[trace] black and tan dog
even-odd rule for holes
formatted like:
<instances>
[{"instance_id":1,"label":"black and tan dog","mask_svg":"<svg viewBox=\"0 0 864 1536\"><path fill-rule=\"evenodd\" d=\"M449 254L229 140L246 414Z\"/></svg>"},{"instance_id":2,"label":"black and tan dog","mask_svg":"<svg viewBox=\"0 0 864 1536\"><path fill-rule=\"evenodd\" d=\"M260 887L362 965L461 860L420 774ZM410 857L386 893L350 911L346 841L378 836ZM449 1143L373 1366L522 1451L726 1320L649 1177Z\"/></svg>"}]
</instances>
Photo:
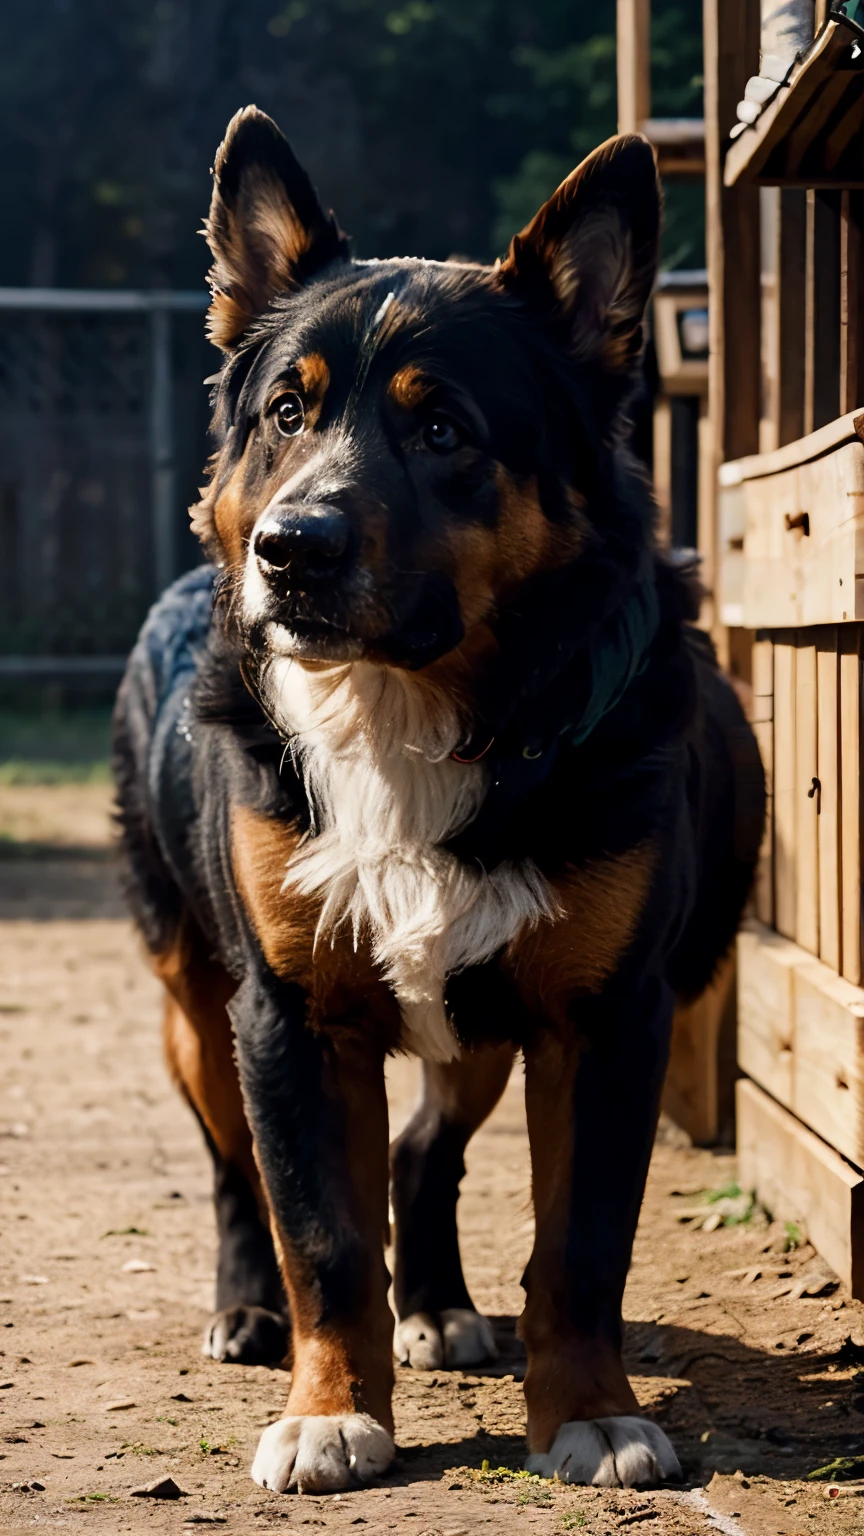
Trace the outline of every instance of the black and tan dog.
<instances>
[{"instance_id":1,"label":"black and tan dog","mask_svg":"<svg viewBox=\"0 0 864 1536\"><path fill-rule=\"evenodd\" d=\"M214 392L218 452L193 522L213 563L176 584L151 614L130 663L117 706L115 766L134 909L166 989L168 1059L213 1151L220 1246L217 1307L204 1347L218 1360L294 1360L286 1417L263 1432L252 1476L270 1489L335 1490L385 1471L391 1459L394 1333L384 1256L389 1178L395 1213L396 1358L420 1367L471 1364L495 1351L489 1324L473 1310L460 1267L455 1211L466 1143L502 1094L517 1049L524 1053L537 1240L524 1277L529 1466L574 1481L632 1484L676 1473L676 1457L662 1430L641 1416L621 1362L622 1296L653 1137L675 999L699 993L732 938L748 888L762 824L762 780L755 747L737 704L695 629L693 584L655 551L651 495L626 446L626 415L654 273L660 208L653 152L639 137L610 140L571 175L494 268L417 260L357 262L273 123L252 107L234 118L218 156L207 236L214 256L211 334L227 355ZM389 1155L384 1060L399 1049L424 1059L425 1099Z\"/></svg>"}]
</instances>

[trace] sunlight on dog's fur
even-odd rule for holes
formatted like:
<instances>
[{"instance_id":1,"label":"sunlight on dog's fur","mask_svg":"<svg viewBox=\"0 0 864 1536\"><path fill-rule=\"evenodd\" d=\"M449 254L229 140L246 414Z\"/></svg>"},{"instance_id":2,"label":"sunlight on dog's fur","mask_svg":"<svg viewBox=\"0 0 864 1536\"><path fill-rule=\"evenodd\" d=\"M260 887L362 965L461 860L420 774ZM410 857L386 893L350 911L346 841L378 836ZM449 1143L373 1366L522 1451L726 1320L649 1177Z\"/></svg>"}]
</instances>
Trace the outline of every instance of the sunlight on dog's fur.
<instances>
[{"instance_id":1,"label":"sunlight on dog's fur","mask_svg":"<svg viewBox=\"0 0 864 1536\"><path fill-rule=\"evenodd\" d=\"M431 684L394 669L363 663L311 671L287 657L272 660L267 675L267 696L274 718L291 736L292 747L320 823L319 836L305 843L289 864L285 888L323 897L318 937L349 920L356 940L368 928L375 954L399 1000L409 1047L429 1061L447 1062L459 1056L459 1046L444 1009L445 977L467 966L481 964L542 919L553 920L558 909L547 882L532 861L505 861L488 873L478 864L466 864L442 845L475 818L485 797L488 779L485 765L457 763L449 757L466 735L455 701Z\"/></svg>"}]
</instances>

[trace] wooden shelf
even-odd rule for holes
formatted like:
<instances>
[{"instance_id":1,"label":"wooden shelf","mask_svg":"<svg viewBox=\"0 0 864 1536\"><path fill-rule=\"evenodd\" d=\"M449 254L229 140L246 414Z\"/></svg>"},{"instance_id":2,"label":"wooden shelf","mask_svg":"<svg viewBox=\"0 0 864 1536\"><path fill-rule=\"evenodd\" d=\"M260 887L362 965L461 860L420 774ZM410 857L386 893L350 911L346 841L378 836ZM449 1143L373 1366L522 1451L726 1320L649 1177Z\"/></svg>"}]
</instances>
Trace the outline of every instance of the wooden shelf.
<instances>
[{"instance_id":1,"label":"wooden shelf","mask_svg":"<svg viewBox=\"0 0 864 1536\"><path fill-rule=\"evenodd\" d=\"M732 143L725 160L724 181L727 188L741 182L826 189L864 188L864 51L858 59L851 58L856 36L843 23L832 21L825 26L802 61L753 124Z\"/></svg>"},{"instance_id":2,"label":"wooden shelf","mask_svg":"<svg viewBox=\"0 0 864 1536\"><path fill-rule=\"evenodd\" d=\"M647 118L639 123L640 130L648 139L657 152L658 166L661 176L698 179L705 176L705 129L703 119L663 119Z\"/></svg>"}]
</instances>

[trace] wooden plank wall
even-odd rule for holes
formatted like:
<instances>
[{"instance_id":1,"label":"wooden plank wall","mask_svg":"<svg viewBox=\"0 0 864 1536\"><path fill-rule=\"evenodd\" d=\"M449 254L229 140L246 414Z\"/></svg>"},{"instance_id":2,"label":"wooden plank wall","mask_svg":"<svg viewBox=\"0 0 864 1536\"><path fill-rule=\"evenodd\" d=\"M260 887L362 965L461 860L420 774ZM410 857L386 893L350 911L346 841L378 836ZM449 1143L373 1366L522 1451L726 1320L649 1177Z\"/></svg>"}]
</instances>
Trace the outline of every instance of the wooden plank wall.
<instances>
[{"instance_id":1,"label":"wooden plank wall","mask_svg":"<svg viewBox=\"0 0 864 1536\"><path fill-rule=\"evenodd\" d=\"M753 650L753 721L768 784L768 816L756 881L755 902L757 917L855 984L864 985L864 927L861 890L862 782L862 694L864 625L840 624L759 634Z\"/></svg>"}]
</instances>

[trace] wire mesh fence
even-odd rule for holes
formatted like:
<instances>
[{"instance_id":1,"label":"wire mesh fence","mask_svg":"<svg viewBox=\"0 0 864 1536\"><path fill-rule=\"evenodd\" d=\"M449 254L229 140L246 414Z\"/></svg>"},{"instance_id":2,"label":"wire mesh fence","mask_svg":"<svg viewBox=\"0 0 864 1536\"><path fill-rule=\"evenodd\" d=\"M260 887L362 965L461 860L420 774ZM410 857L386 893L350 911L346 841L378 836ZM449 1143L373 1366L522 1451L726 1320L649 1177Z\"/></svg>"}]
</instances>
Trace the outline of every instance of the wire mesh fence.
<instances>
[{"instance_id":1,"label":"wire mesh fence","mask_svg":"<svg viewBox=\"0 0 864 1536\"><path fill-rule=\"evenodd\" d=\"M214 355L203 335L204 294L180 292L116 292L0 288L0 678L117 671L152 600L166 584L198 558L185 513L200 481L206 450L207 392L201 380L214 369Z\"/></svg>"}]
</instances>

